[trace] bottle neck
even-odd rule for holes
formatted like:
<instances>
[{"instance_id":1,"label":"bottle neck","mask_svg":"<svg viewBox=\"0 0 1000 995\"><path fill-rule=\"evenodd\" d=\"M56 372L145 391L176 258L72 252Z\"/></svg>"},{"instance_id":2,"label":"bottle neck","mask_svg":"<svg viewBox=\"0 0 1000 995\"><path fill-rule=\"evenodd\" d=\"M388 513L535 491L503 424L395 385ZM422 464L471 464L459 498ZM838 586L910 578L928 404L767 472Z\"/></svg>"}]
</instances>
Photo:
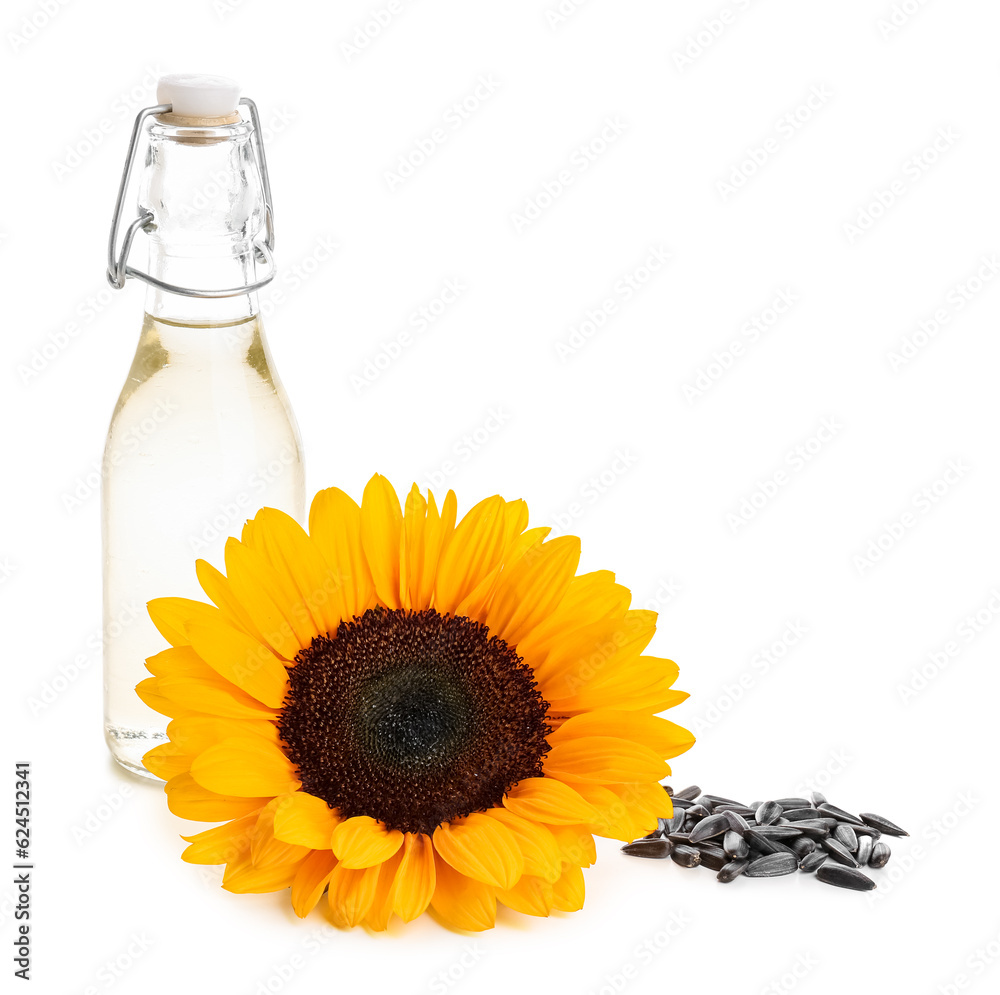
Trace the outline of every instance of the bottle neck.
<instances>
[{"instance_id":1,"label":"bottle neck","mask_svg":"<svg viewBox=\"0 0 1000 995\"><path fill-rule=\"evenodd\" d=\"M249 244L234 244L230 253L222 256L195 252L190 246L152 243L149 255L149 273L157 279L185 288L230 288L250 284L257 279L253 250ZM151 317L173 323L191 325L225 325L249 319L258 313L259 305L256 291L220 298L198 298L166 291L149 284L147 288L145 310Z\"/></svg>"},{"instance_id":2,"label":"bottle neck","mask_svg":"<svg viewBox=\"0 0 1000 995\"><path fill-rule=\"evenodd\" d=\"M210 291L248 286L258 281L257 258L253 247L264 228L266 215L262 184L253 150L251 123L243 120L208 128L195 128L167 123L159 118L150 129L150 145L140 191L139 209L154 217L147 229L149 249L148 272L158 280L191 290ZM145 311L155 319L185 325L228 324L252 318L259 311L256 292L245 292L226 297L193 297L148 286Z\"/></svg>"}]
</instances>

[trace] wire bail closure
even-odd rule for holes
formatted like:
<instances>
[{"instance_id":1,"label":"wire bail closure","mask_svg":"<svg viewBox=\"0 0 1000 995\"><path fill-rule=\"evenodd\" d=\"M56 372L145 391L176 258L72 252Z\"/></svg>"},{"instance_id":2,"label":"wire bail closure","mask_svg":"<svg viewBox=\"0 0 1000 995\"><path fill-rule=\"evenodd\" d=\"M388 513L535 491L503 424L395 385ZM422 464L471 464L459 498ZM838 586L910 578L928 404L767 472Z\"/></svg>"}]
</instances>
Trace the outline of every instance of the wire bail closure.
<instances>
[{"instance_id":1,"label":"wire bail closure","mask_svg":"<svg viewBox=\"0 0 1000 995\"><path fill-rule=\"evenodd\" d=\"M117 246L125 199L143 126L148 117L171 112L173 104L161 104L145 108L137 115L133 128L118 192L109 238L107 278L110 285L117 290L123 289L127 278L134 278L165 291L194 298L213 299L232 297L255 291L269 284L275 276L275 265L273 257L274 231L270 186L257 108L254 101L244 97L238 102L249 109L252 126L251 142L259 170L263 191L265 211L265 239L253 243L254 255L269 268L264 277L248 285L218 290L197 290L166 282L127 264L135 234L155 219L151 211L138 215L126 228L120 251Z\"/></svg>"}]
</instances>

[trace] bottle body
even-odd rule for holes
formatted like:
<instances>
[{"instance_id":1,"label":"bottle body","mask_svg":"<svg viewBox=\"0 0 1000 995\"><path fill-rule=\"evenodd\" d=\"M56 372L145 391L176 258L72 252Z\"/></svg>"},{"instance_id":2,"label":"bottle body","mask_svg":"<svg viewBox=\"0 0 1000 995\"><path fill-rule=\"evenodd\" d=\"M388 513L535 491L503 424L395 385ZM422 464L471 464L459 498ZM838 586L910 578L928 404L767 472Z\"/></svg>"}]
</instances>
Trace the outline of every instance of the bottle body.
<instances>
[{"instance_id":1,"label":"bottle body","mask_svg":"<svg viewBox=\"0 0 1000 995\"><path fill-rule=\"evenodd\" d=\"M169 646L149 620L145 603L156 597L179 596L204 600L195 572L195 559L203 558L222 569L225 540L240 533L243 522L263 506L275 507L303 521L305 493L299 434L282 386L274 374L259 318L255 315L223 323L182 323L147 315L133 363L110 424L103 461L102 518L104 565L104 679L105 737L114 758L126 768L143 775L142 755L165 739L166 717L147 707L135 693L135 685L149 675L144 660Z\"/></svg>"}]
</instances>

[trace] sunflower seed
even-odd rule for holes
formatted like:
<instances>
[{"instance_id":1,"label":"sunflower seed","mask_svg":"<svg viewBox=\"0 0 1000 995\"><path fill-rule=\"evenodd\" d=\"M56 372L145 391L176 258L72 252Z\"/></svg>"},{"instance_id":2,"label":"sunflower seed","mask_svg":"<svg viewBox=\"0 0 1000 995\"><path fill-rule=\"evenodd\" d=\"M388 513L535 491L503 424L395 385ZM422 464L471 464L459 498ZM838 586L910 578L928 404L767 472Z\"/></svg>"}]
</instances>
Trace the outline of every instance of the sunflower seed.
<instances>
[{"instance_id":1,"label":"sunflower seed","mask_svg":"<svg viewBox=\"0 0 1000 995\"><path fill-rule=\"evenodd\" d=\"M745 817L741 814L732 810L726 810L726 815L732 830L739 834L744 833L750 826Z\"/></svg>"},{"instance_id":2,"label":"sunflower seed","mask_svg":"<svg viewBox=\"0 0 1000 995\"><path fill-rule=\"evenodd\" d=\"M878 841L873 844L872 851L868 861L868 866L875 868L880 868L885 866L889 859L891 854L889 846L885 842Z\"/></svg>"},{"instance_id":3,"label":"sunflower seed","mask_svg":"<svg viewBox=\"0 0 1000 995\"><path fill-rule=\"evenodd\" d=\"M834 863L828 861L819 866L816 872L817 879L834 886L859 891L870 891L876 887L875 882L860 871L853 868Z\"/></svg>"},{"instance_id":4,"label":"sunflower seed","mask_svg":"<svg viewBox=\"0 0 1000 995\"><path fill-rule=\"evenodd\" d=\"M700 820L690 834L690 842L694 843L720 835L730 828L730 822L725 813L711 815Z\"/></svg>"},{"instance_id":5,"label":"sunflower seed","mask_svg":"<svg viewBox=\"0 0 1000 995\"><path fill-rule=\"evenodd\" d=\"M805 872L813 872L827 860L828 854L820 850L816 850L803 858L799 865L799 869Z\"/></svg>"},{"instance_id":6,"label":"sunflower seed","mask_svg":"<svg viewBox=\"0 0 1000 995\"><path fill-rule=\"evenodd\" d=\"M782 817L790 822L794 822L820 818L824 815L818 809L810 807L804 807L802 808L786 809L783 813Z\"/></svg>"},{"instance_id":7,"label":"sunflower seed","mask_svg":"<svg viewBox=\"0 0 1000 995\"><path fill-rule=\"evenodd\" d=\"M662 785L667 794L672 797L674 792L673 793L673 788L669 785Z\"/></svg>"},{"instance_id":8,"label":"sunflower seed","mask_svg":"<svg viewBox=\"0 0 1000 995\"><path fill-rule=\"evenodd\" d=\"M772 854L780 851L775 843L760 833L759 829L749 829L744 834L744 838L752 849L759 852L767 854Z\"/></svg>"},{"instance_id":9,"label":"sunflower seed","mask_svg":"<svg viewBox=\"0 0 1000 995\"><path fill-rule=\"evenodd\" d=\"M870 837L874 840L877 840L882 835L880 831L872 826L852 824L856 834L860 837L863 835Z\"/></svg>"},{"instance_id":10,"label":"sunflower seed","mask_svg":"<svg viewBox=\"0 0 1000 995\"><path fill-rule=\"evenodd\" d=\"M815 839L821 839L825 836L830 836L830 830L837 828L837 819L804 819L800 822L791 823L804 836L809 836Z\"/></svg>"},{"instance_id":11,"label":"sunflower seed","mask_svg":"<svg viewBox=\"0 0 1000 995\"><path fill-rule=\"evenodd\" d=\"M666 821L665 832L668 834L678 832L680 832L684 821L684 813L682 812L676 814Z\"/></svg>"},{"instance_id":12,"label":"sunflower seed","mask_svg":"<svg viewBox=\"0 0 1000 995\"><path fill-rule=\"evenodd\" d=\"M741 859L747 857L749 853L749 845L742 835L731 829L725 833L723 844L723 848L727 854L736 859Z\"/></svg>"},{"instance_id":13,"label":"sunflower seed","mask_svg":"<svg viewBox=\"0 0 1000 995\"><path fill-rule=\"evenodd\" d=\"M674 792L673 797L675 800L687 800L694 801L701 793L700 787L696 785L692 785L680 791Z\"/></svg>"},{"instance_id":14,"label":"sunflower seed","mask_svg":"<svg viewBox=\"0 0 1000 995\"><path fill-rule=\"evenodd\" d=\"M733 812L746 818L751 817L755 814L755 810L745 806L731 804L729 803L721 803L713 806L713 813L729 812Z\"/></svg>"},{"instance_id":15,"label":"sunflower seed","mask_svg":"<svg viewBox=\"0 0 1000 995\"><path fill-rule=\"evenodd\" d=\"M776 801L764 801L755 811L755 818L759 826L771 824L777 821L782 813L782 808Z\"/></svg>"},{"instance_id":16,"label":"sunflower seed","mask_svg":"<svg viewBox=\"0 0 1000 995\"><path fill-rule=\"evenodd\" d=\"M827 800L824 794L818 791L813 790L810 795L812 804L813 806L817 807L822 804L826 803Z\"/></svg>"},{"instance_id":17,"label":"sunflower seed","mask_svg":"<svg viewBox=\"0 0 1000 995\"><path fill-rule=\"evenodd\" d=\"M730 883L747 869L750 862L746 859L734 859L725 865L717 874L717 880L723 883Z\"/></svg>"},{"instance_id":18,"label":"sunflower seed","mask_svg":"<svg viewBox=\"0 0 1000 995\"><path fill-rule=\"evenodd\" d=\"M792 809L808 807L810 802L807 799L799 797L789 797L785 798L776 799L776 803L780 805L784 809Z\"/></svg>"},{"instance_id":19,"label":"sunflower seed","mask_svg":"<svg viewBox=\"0 0 1000 995\"><path fill-rule=\"evenodd\" d=\"M683 844L685 845L689 843L689 834L684 832L673 832L668 834L667 839L676 844Z\"/></svg>"},{"instance_id":20,"label":"sunflower seed","mask_svg":"<svg viewBox=\"0 0 1000 995\"><path fill-rule=\"evenodd\" d=\"M741 807L746 807L743 803L731 798L707 794L701 794L700 799L703 804L708 803L714 805L723 803L735 805Z\"/></svg>"},{"instance_id":21,"label":"sunflower seed","mask_svg":"<svg viewBox=\"0 0 1000 995\"><path fill-rule=\"evenodd\" d=\"M812 838L801 836L789 843L790 849L801 858L815 851L818 846L817 842Z\"/></svg>"},{"instance_id":22,"label":"sunflower seed","mask_svg":"<svg viewBox=\"0 0 1000 995\"><path fill-rule=\"evenodd\" d=\"M682 845L675 845L670 854L671 859L680 866L689 868L698 866L701 861L701 855L700 851L693 847Z\"/></svg>"},{"instance_id":23,"label":"sunflower seed","mask_svg":"<svg viewBox=\"0 0 1000 995\"><path fill-rule=\"evenodd\" d=\"M690 817L701 819L706 817L712 814L709 808L702 804L697 803L688 809L686 814Z\"/></svg>"},{"instance_id":24,"label":"sunflower seed","mask_svg":"<svg viewBox=\"0 0 1000 995\"><path fill-rule=\"evenodd\" d=\"M706 844L698 844L697 848L701 855L701 865L713 870L720 871L730 860L730 856L721 848L717 846Z\"/></svg>"},{"instance_id":25,"label":"sunflower seed","mask_svg":"<svg viewBox=\"0 0 1000 995\"><path fill-rule=\"evenodd\" d=\"M670 855L673 846L671 842L663 838L655 839L645 838L626 845L621 848L622 852L631 856L658 859L663 859Z\"/></svg>"},{"instance_id":26,"label":"sunflower seed","mask_svg":"<svg viewBox=\"0 0 1000 995\"><path fill-rule=\"evenodd\" d=\"M847 850L853 853L858 849L858 838L854 830L850 825L841 823L833 830L833 837L845 846Z\"/></svg>"},{"instance_id":27,"label":"sunflower seed","mask_svg":"<svg viewBox=\"0 0 1000 995\"><path fill-rule=\"evenodd\" d=\"M821 845L835 860L849 867L857 867L858 863L848 849L839 841L831 837L828 837L822 840Z\"/></svg>"},{"instance_id":28,"label":"sunflower seed","mask_svg":"<svg viewBox=\"0 0 1000 995\"><path fill-rule=\"evenodd\" d=\"M679 795L674 795L672 798L672 804L675 810L684 810L688 809L694 805L694 800L686 799Z\"/></svg>"},{"instance_id":29,"label":"sunflower seed","mask_svg":"<svg viewBox=\"0 0 1000 995\"><path fill-rule=\"evenodd\" d=\"M762 856L751 862L744 872L747 877L774 877L792 873L799 867L795 854L775 853Z\"/></svg>"},{"instance_id":30,"label":"sunflower seed","mask_svg":"<svg viewBox=\"0 0 1000 995\"><path fill-rule=\"evenodd\" d=\"M827 802L823 802L817 807L820 811L841 821L857 825L865 825L860 818L842 809Z\"/></svg>"},{"instance_id":31,"label":"sunflower seed","mask_svg":"<svg viewBox=\"0 0 1000 995\"><path fill-rule=\"evenodd\" d=\"M868 826L878 829L881 833L892 836L899 837L907 836L910 834L886 818L870 813L860 813L861 820Z\"/></svg>"},{"instance_id":32,"label":"sunflower seed","mask_svg":"<svg viewBox=\"0 0 1000 995\"><path fill-rule=\"evenodd\" d=\"M867 865L873 849L874 841L870 836L860 836L858 842L858 848L855 854L855 858L858 862L859 866L863 867Z\"/></svg>"},{"instance_id":33,"label":"sunflower seed","mask_svg":"<svg viewBox=\"0 0 1000 995\"><path fill-rule=\"evenodd\" d=\"M800 831L796 826L788 825L772 825L758 826L757 833L770 839L790 839L795 838L801 835Z\"/></svg>"}]
</instances>

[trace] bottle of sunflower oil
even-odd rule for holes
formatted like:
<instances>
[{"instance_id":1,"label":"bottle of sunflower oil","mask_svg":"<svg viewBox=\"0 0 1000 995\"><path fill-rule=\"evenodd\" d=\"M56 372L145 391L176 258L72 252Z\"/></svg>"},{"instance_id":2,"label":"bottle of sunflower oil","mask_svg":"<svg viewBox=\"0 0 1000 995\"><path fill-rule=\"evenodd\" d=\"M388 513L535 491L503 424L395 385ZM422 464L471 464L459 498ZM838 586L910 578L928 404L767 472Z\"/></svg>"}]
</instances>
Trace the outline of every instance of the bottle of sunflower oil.
<instances>
[{"instance_id":1,"label":"bottle of sunflower oil","mask_svg":"<svg viewBox=\"0 0 1000 995\"><path fill-rule=\"evenodd\" d=\"M105 738L114 759L126 769L148 777L141 756L164 740L167 718L149 709L134 692L138 682L149 676L144 661L168 646L147 616L145 604L154 597L179 596L203 599L194 570L199 556L221 567L226 537L240 534L244 521L263 506L276 507L303 521L304 475L299 432L281 384L274 372L259 315L257 290L273 277L273 228L268 178L256 108L230 79L202 76L168 76L160 80L157 105L139 113L121 182L109 246L109 282L119 290L130 276L147 282L145 314L135 355L111 420L104 453L102 490ZM121 222L138 148L144 147L136 218ZM133 238L141 229L148 236L149 260L145 273L127 264Z\"/></svg>"}]
</instances>

